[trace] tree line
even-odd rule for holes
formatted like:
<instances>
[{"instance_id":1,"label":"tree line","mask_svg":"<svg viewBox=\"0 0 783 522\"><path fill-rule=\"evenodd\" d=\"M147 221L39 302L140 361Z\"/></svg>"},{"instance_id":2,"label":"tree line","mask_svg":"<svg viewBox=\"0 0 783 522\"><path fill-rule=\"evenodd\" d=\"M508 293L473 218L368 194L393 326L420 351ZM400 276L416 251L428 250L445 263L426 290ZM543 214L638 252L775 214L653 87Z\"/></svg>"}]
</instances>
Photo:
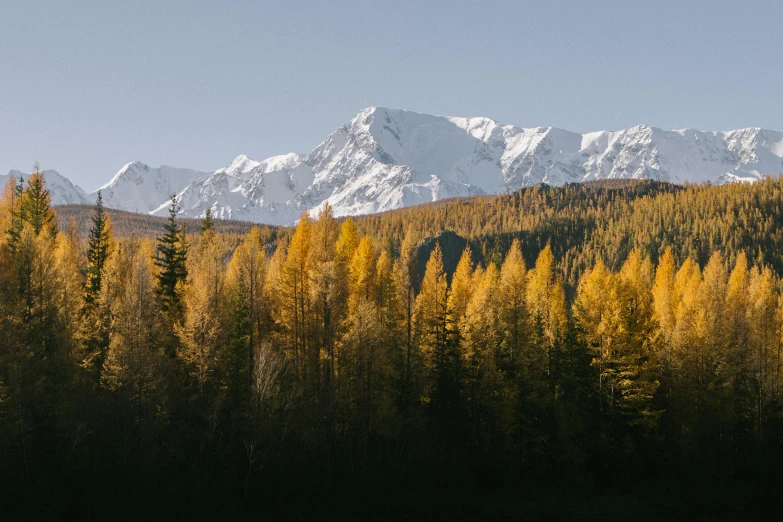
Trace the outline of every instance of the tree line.
<instances>
[{"instance_id":1,"label":"tree line","mask_svg":"<svg viewBox=\"0 0 783 522\"><path fill-rule=\"evenodd\" d=\"M59 229L42 175L35 171L26 182L10 180L0 200L0 423L3 492L24 508L41 509L40 500L96 514L109 505L144 511L153 507L287 510L289 497L312 501L323 490L345 494L344 484L367 489L406 480L429 488L446 474L508 477L572 483L636 480L653 470L705 468L724 475L779 462L783 430L781 406L781 347L783 319L779 278L763 251L712 252L706 262L674 243L654 256L634 245L621 261L584 262L573 290L569 290L569 258L548 243L541 245L531 263L525 256L532 246L520 237L485 253L483 263L475 263L469 243L452 274L445 272L442 249L436 244L423 268L417 262L419 236L410 220L402 233L393 232L401 214L338 221L326 204L313 219L305 211L295 228L275 234L258 226L238 239L217 233L210 213L191 233L178 221L176 197L160 237L115 238L111 218L98 196L85 241L75 225ZM634 197L611 196L616 205L652 205L647 190L661 191L666 199L689 194L697 200L710 187L677 189L640 184ZM722 188L709 200L719 207L727 200L749 201ZM447 204L412 212L438 214ZM499 201L526 200L524 192ZM583 212L600 212L589 202ZM509 223L527 218L511 213Z\"/></svg>"}]
</instances>

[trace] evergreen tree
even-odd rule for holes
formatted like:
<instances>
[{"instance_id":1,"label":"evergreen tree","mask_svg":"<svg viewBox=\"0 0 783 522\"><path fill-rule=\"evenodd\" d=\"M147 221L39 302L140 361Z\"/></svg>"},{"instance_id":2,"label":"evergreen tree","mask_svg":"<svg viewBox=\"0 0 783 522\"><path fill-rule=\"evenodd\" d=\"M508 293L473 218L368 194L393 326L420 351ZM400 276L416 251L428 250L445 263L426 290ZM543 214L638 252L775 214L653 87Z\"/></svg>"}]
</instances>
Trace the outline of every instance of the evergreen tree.
<instances>
[{"instance_id":1,"label":"evergreen tree","mask_svg":"<svg viewBox=\"0 0 783 522\"><path fill-rule=\"evenodd\" d=\"M106 264L111 254L113 246L113 232L110 218L103 205L101 193L99 191L91 220L92 224L89 231L86 257L87 261L80 313L80 327L79 336L82 350L79 356L81 365L94 374L96 384L100 382L100 374L109 344L109 334L111 318L108 306L101 301Z\"/></svg>"},{"instance_id":2,"label":"evergreen tree","mask_svg":"<svg viewBox=\"0 0 783 522\"><path fill-rule=\"evenodd\" d=\"M92 224L89 231L87 253L87 263L86 278L83 298L86 306L92 306L99 297L101 292L101 284L104 272L104 266L111 252L112 230L110 219L104 208L100 190L98 194L91 220Z\"/></svg>"},{"instance_id":3,"label":"evergreen tree","mask_svg":"<svg viewBox=\"0 0 783 522\"><path fill-rule=\"evenodd\" d=\"M201 224L200 231L203 234L209 231L210 232L214 231L214 228L211 208L208 208L205 213L205 217L203 219ZM100 191L99 196L100 198Z\"/></svg>"},{"instance_id":4,"label":"evergreen tree","mask_svg":"<svg viewBox=\"0 0 783 522\"><path fill-rule=\"evenodd\" d=\"M187 278L187 246L184 236L184 227L179 226L176 217L179 210L176 195L171 198L168 221L164 228L165 232L163 236L157 238L157 249L154 262L159 271L156 275L157 283L155 290L155 294L160 301L162 310L175 314L179 313L181 297L181 286Z\"/></svg>"},{"instance_id":5,"label":"evergreen tree","mask_svg":"<svg viewBox=\"0 0 783 522\"><path fill-rule=\"evenodd\" d=\"M228 396L232 409L236 412L245 406L251 390L248 385L251 381L252 372L249 355L251 348L250 340L252 329L248 293L245 285L248 278L244 272L244 268L240 266L234 277L235 281L231 293L231 299L229 307L229 321L225 344L225 353L222 358L225 369L225 378L224 383L228 391Z\"/></svg>"},{"instance_id":6,"label":"evergreen tree","mask_svg":"<svg viewBox=\"0 0 783 522\"><path fill-rule=\"evenodd\" d=\"M10 177L4 189L2 199L3 216L0 219L0 224L4 225L1 231L5 233L7 242L11 251L13 251L21 233L23 223L21 218L20 205L24 187L22 177L19 178L18 184L14 177Z\"/></svg>"},{"instance_id":7,"label":"evergreen tree","mask_svg":"<svg viewBox=\"0 0 783 522\"><path fill-rule=\"evenodd\" d=\"M51 197L42 173L36 163L34 171L28 179L28 185L23 192L20 199L19 209L20 219L22 223L30 224L36 236L45 231L52 236L56 235L57 227L54 211L51 207Z\"/></svg>"}]
</instances>

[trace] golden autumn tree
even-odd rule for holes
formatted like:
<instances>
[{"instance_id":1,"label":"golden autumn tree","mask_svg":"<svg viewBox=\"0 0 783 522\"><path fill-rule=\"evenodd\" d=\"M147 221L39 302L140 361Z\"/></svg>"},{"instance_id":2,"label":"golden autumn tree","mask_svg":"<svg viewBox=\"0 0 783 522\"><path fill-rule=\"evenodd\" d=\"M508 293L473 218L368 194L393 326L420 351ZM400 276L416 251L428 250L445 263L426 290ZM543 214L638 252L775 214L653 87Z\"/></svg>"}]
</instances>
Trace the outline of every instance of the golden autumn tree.
<instances>
[{"instance_id":1,"label":"golden autumn tree","mask_svg":"<svg viewBox=\"0 0 783 522\"><path fill-rule=\"evenodd\" d=\"M503 313L502 299L503 293L501 275L493 262L481 274L460 322L461 342L461 355L464 361L463 368L465 376L465 395L474 438L489 447L496 443L496 437L504 438L511 433L514 423L514 409L517 397L512 375L505 371Z\"/></svg>"},{"instance_id":2,"label":"golden autumn tree","mask_svg":"<svg viewBox=\"0 0 783 522\"><path fill-rule=\"evenodd\" d=\"M675 291L675 277L676 271L674 257L671 247L667 247L660 259L656 268L654 284L652 288L653 310L653 316L655 328L653 338L656 357L664 373L668 373L671 369L672 350L676 326L676 314L678 303L677 295Z\"/></svg>"},{"instance_id":3,"label":"golden autumn tree","mask_svg":"<svg viewBox=\"0 0 783 522\"><path fill-rule=\"evenodd\" d=\"M224 296L225 268L224 260L226 251L221 239L217 238L210 227L206 227L201 234L195 247L191 249L187 262L188 280L183 292L182 301L183 317L182 322L175 325L174 330L180 342L177 348L177 355L188 367L191 375L197 383L201 392L216 370L218 363Z\"/></svg>"},{"instance_id":4,"label":"golden autumn tree","mask_svg":"<svg viewBox=\"0 0 783 522\"><path fill-rule=\"evenodd\" d=\"M503 351L508 364L514 367L518 366L523 353L527 346L527 342L530 330L530 319L526 302L527 284L527 272L519 241L515 239L512 244L501 267L499 305L501 327L503 334Z\"/></svg>"},{"instance_id":5,"label":"golden autumn tree","mask_svg":"<svg viewBox=\"0 0 783 522\"><path fill-rule=\"evenodd\" d=\"M307 212L303 212L289 245L287 255L278 280L278 321L287 338L286 343L292 357L293 357L296 374L316 380L318 376L318 354L309 353L309 322L311 311L309 280L309 253L311 245L311 222Z\"/></svg>"},{"instance_id":6,"label":"golden autumn tree","mask_svg":"<svg viewBox=\"0 0 783 522\"><path fill-rule=\"evenodd\" d=\"M418 267L413 236L413 232L410 228L406 233L400 247L400 257L394 262L393 272L396 294L396 302L400 309L401 327L403 334L403 341L398 359L400 371L399 400L404 408L414 400L414 375L416 371L418 351L415 342L414 318L416 307L416 282Z\"/></svg>"},{"instance_id":7,"label":"golden autumn tree","mask_svg":"<svg viewBox=\"0 0 783 522\"><path fill-rule=\"evenodd\" d=\"M538 255L534 268L528 272L526 303L530 316L532 335L534 345L528 353L528 365L532 374L543 376L547 382L550 389L554 386L558 347L567 328L567 308L563 286L555 271L555 263L551 248L548 244Z\"/></svg>"},{"instance_id":8,"label":"golden autumn tree","mask_svg":"<svg viewBox=\"0 0 783 522\"><path fill-rule=\"evenodd\" d=\"M470 247L466 246L461 256L452 279L448 301L447 326L453 343L459 343L460 337L460 330L459 326L466 313L470 300L474 290L473 283L473 265Z\"/></svg>"},{"instance_id":9,"label":"golden autumn tree","mask_svg":"<svg viewBox=\"0 0 783 522\"><path fill-rule=\"evenodd\" d=\"M448 289L446 277L444 272L442 252L440 246L436 245L431 254L426 266L419 294L416 299L415 318L416 334L423 357L426 372L425 379L425 401L431 403L441 388L442 380L447 370L447 333Z\"/></svg>"},{"instance_id":10,"label":"golden autumn tree","mask_svg":"<svg viewBox=\"0 0 783 522\"><path fill-rule=\"evenodd\" d=\"M757 438L762 438L769 418L773 413L778 400L776 387L780 372L781 360L780 348L781 342L779 334L781 326L778 308L777 281L769 267L754 267L750 274L748 301L748 312L750 355L749 370L754 401L752 410L754 430Z\"/></svg>"},{"instance_id":11,"label":"golden autumn tree","mask_svg":"<svg viewBox=\"0 0 783 522\"><path fill-rule=\"evenodd\" d=\"M338 254L336 244L338 240L339 227L328 201L321 209L312 227L308 266L308 285L313 316L311 329L314 357L316 352L323 365L322 375L323 383L322 389L325 396L325 415L330 419L336 373L337 346L346 310L345 302L347 289L346 278L346 263Z\"/></svg>"},{"instance_id":12,"label":"golden autumn tree","mask_svg":"<svg viewBox=\"0 0 783 522\"><path fill-rule=\"evenodd\" d=\"M162 326L158 317L161 312L160 304L155 295L155 280L151 262L153 249L148 241L140 242L135 241L120 244L108 263L105 283L102 287L101 298L109 303L113 319L111 324L110 343L101 374L102 385L110 390L121 394L129 411L135 415L140 415L157 401L165 366L165 358L159 339Z\"/></svg>"},{"instance_id":13,"label":"golden autumn tree","mask_svg":"<svg viewBox=\"0 0 783 522\"><path fill-rule=\"evenodd\" d=\"M376 385L377 357L380 352L382 323L378 308L377 265L375 249L369 237L363 237L358 244L349 265L349 285L348 316L346 324L346 332L343 342L344 347L342 357L344 371L342 375L349 388L347 398L361 425L369 426L371 421L371 413L375 396L373 389Z\"/></svg>"}]
</instances>

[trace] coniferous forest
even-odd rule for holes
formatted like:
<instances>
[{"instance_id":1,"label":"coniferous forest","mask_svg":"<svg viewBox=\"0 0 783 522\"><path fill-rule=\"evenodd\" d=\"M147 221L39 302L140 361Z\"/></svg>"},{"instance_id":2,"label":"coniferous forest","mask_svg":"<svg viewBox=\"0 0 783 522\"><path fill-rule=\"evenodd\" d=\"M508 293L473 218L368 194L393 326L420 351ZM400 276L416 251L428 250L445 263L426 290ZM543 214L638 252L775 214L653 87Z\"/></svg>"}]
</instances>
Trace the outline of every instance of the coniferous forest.
<instances>
[{"instance_id":1,"label":"coniferous forest","mask_svg":"<svg viewBox=\"0 0 783 522\"><path fill-rule=\"evenodd\" d=\"M783 449L783 178L771 178L755 184L676 186L649 181L622 181L530 188L506 195L452 200L351 219L336 219L327 205L314 216L303 213L296 227L221 228L210 216L184 226L173 197L168 221L157 226L132 217L120 227L99 199L94 208L53 208L42 175L35 173L27 180L10 180L0 200L0 486L7 512L37 519L322 518L324 512L339 518L577 518L584 494L611 494L618 512L718 517L743 510L756 514L778 507Z\"/></svg>"}]
</instances>

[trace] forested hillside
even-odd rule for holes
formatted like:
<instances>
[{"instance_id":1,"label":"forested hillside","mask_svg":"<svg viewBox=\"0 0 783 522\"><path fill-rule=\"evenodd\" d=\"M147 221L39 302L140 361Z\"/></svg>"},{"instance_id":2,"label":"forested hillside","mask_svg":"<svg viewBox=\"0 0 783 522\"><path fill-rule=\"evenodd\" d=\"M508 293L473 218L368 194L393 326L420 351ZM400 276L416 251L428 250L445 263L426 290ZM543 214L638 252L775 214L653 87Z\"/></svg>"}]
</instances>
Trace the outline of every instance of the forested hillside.
<instances>
[{"instance_id":1,"label":"forested hillside","mask_svg":"<svg viewBox=\"0 0 783 522\"><path fill-rule=\"evenodd\" d=\"M155 237L163 233L167 222L166 218L153 216L147 214L121 211L112 209L111 214L112 227L114 236L118 238L143 237ZM89 205L69 205L56 206L56 216L58 228L62 230L68 229L73 220L79 235L86 238L93 215L93 207ZM253 226L268 228L264 226L241 221L214 220L214 232L221 234L247 234ZM202 220L194 219L181 219L181 223L186 229L194 232L199 230Z\"/></svg>"},{"instance_id":2,"label":"forested hillside","mask_svg":"<svg viewBox=\"0 0 783 522\"><path fill-rule=\"evenodd\" d=\"M700 515L734 509L737 501L756 513L779 504L777 471L783 460L783 306L780 292L783 179L772 179L752 185L674 187L649 181L532 188L508 195L449 201L355 219L335 220L328 205L312 220L304 213L295 229L220 230L210 217L184 228L174 200L162 230L131 223L118 235L115 214L96 203L88 223L57 218L41 175L33 174L24 188L9 182L0 201L0 479L5 507L35 518L155 518L263 516L273 519L307 518L326 512L346 518L506 518L567 516L569 507L556 492L634 488L647 492L643 512L665 517L675 505ZM712 494L691 495L682 485L708 485Z\"/></svg>"},{"instance_id":3,"label":"forested hillside","mask_svg":"<svg viewBox=\"0 0 783 522\"><path fill-rule=\"evenodd\" d=\"M729 263L733 263L741 251L755 262L768 265L779 275L783 273L783 198L783 183L779 177L752 184L679 186L647 180L613 180L568 185L556 188L540 185L506 195L456 199L355 218L359 229L379 243L399 243L410 226L417 238L425 238L449 229L470 240L472 248L498 263L515 239L519 239L526 262L530 264L547 244L551 245L561 275L569 286L576 287L580 273L600 260L616 271L635 247L655 262L668 246L679 263L689 257L703 266L715 251L723 253Z\"/></svg>"}]
</instances>

